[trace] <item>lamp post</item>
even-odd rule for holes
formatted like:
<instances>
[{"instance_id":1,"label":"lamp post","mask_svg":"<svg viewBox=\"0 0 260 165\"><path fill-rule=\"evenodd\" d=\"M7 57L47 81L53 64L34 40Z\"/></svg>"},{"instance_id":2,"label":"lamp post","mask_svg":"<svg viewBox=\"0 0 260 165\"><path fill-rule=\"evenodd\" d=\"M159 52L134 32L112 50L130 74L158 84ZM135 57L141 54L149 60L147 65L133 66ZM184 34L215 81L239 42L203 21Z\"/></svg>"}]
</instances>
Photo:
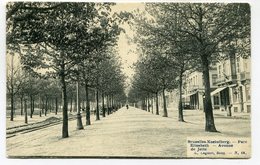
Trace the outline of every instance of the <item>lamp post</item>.
<instances>
[{"instance_id":1,"label":"lamp post","mask_svg":"<svg viewBox=\"0 0 260 165\"><path fill-rule=\"evenodd\" d=\"M77 130L85 129L84 128L82 122L82 117L80 112L80 108L79 95L79 73L78 71L77 73L77 80L76 87L77 101ZM78 70L79 71L79 67Z\"/></svg>"},{"instance_id":2,"label":"lamp post","mask_svg":"<svg viewBox=\"0 0 260 165\"><path fill-rule=\"evenodd\" d=\"M205 112L205 92L203 92L203 112Z\"/></svg>"}]
</instances>

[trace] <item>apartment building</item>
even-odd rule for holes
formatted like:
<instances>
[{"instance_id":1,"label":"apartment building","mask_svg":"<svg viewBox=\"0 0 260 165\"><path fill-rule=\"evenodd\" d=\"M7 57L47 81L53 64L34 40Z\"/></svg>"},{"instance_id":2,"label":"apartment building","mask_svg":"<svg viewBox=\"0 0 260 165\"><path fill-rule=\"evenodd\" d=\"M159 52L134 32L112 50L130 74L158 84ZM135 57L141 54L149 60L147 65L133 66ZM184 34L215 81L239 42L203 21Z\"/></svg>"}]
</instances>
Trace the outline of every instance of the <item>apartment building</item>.
<instances>
[{"instance_id":1,"label":"apartment building","mask_svg":"<svg viewBox=\"0 0 260 165\"><path fill-rule=\"evenodd\" d=\"M218 102L220 106L220 110L225 111L230 107L232 112L248 112L248 114L251 110L251 95L250 88L251 88L250 84L251 80L250 75L250 65L251 67L250 57L246 58L241 57L236 55L234 55L229 58L221 61L220 61L216 64L217 68L217 82L218 88L210 94L213 96L217 98L218 98Z\"/></svg>"},{"instance_id":2,"label":"apartment building","mask_svg":"<svg viewBox=\"0 0 260 165\"><path fill-rule=\"evenodd\" d=\"M244 112L251 113L251 86L250 84L251 80L250 75L251 61L250 57L244 58L240 56L234 55L229 58L216 62L214 66L211 66L210 72L210 77L211 97L213 109L216 110L227 111L230 107L232 113ZM184 73L183 80L183 91L182 96L183 106L185 109L204 110L204 90L205 92L203 76L202 72L189 70ZM166 101L168 106L172 107L177 108L179 99L178 88L170 92L166 92ZM159 98L159 104L162 108L163 101L161 95Z\"/></svg>"},{"instance_id":3,"label":"apartment building","mask_svg":"<svg viewBox=\"0 0 260 165\"><path fill-rule=\"evenodd\" d=\"M203 75L202 72L196 71L186 71L183 78L183 83L184 81L183 88L183 100L184 108L190 109L194 109L203 110L204 108L204 101L203 101L205 96L204 91L205 91ZM217 88L216 84L217 76L217 71L216 67L212 67L209 73L210 75L210 83L211 91L215 90ZM216 100L213 95L212 100L212 101ZM217 106L217 104L214 105Z\"/></svg>"}]
</instances>

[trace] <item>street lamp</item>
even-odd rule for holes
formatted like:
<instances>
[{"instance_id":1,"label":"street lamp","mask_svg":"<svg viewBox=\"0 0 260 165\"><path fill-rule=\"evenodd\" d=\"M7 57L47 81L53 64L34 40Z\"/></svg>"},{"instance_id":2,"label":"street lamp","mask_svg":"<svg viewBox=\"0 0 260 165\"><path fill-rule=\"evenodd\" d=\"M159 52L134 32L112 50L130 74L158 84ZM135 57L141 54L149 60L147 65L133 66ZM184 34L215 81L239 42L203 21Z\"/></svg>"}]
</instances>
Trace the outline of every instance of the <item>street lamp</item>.
<instances>
[{"instance_id":1,"label":"street lamp","mask_svg":"<svg viewBox=\"0 0 260 165\"><path fill-rule=\"evenodd\" d=\"M84 128L82 122L82 117L80 112L80 108L79 95L79 67L76 69L78 70L77 75L76 91L77 95L77 130L85 129Z\"/></svg>"},{"instance_id":2,"label":"street lamp","mask_svg":"<svg viewBox=\"0 0 260 165\"><path fill-rule=\"evenodd\" d=\"M203 112L205 112L205 92L203 92Z\"/></svg>"}]
</instances>

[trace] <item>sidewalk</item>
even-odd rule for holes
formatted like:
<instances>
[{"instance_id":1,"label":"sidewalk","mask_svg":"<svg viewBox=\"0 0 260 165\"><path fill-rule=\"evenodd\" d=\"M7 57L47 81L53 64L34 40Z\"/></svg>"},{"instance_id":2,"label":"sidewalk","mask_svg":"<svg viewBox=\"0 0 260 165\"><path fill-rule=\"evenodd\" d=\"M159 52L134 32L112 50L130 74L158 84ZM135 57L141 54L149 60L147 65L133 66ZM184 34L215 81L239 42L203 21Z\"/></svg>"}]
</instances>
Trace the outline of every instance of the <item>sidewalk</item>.
<instances>
[{"instance_id":1,"label":"sidewalk","mask_svg":"<svg viewBox=\"0 0 260 165\"><path fill-rule=\"evenodd\" d=\"M174 115L167 118L149 113L145 111L131 107L129 109L123 108L113 114L101 119L100 121L92 121L92 125L88 126L84 126L84 130L76 130L76 121L69 121L69 138L61 139L61 125L54 126L38 131L32 132L19 136L7 139L7 154L10 156L44 156L49 157L53 156L78 157L95 157L100 156L105 157L109 156L134 157L186 157L187 138L197 136L201 137L209 136L214 137L218 136L225 137L250 137L250 120L232 119L215 117L216 128L222 133L210 133L204 131L204 117L203 113L194 113L190 111L185 111L184 113L186 122L178 122ZM85 121L83 118L83 124Z\"/></svg>"}]
</instances>

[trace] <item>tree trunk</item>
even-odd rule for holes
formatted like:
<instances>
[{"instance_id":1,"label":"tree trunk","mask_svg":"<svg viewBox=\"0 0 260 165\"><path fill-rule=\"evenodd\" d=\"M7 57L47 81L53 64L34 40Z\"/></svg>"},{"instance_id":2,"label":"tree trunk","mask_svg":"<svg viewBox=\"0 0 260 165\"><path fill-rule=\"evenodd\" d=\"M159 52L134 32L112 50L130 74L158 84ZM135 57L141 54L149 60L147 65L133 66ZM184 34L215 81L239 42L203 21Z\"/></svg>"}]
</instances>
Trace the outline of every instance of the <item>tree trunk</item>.
<instances>
[{"instance_id":1,"label":"tree trunk","mask_svg":"<svg viewBox=\"0 0 260 165\"><path fill-rule=\"evenodd\" d=\"M85 86L86 98L86 125L91 125L90 116L90 107L89 92L87 82L85 82Z\"/></svg>"},{"instance_id":2,"label":"tree trunk","mask_svg":"<svg viewBox=\"0 0 260 165\"><path fill-rule=\"evenodd\" d=\"M41 104L41 96L39 94L39 104L38 102L39 115L41 118L41 111L42 113L41 107L42 109Z\"/></svg>"},{"instance_id":3,"label":"tree trunk","mask_svg":"<svg viewBox=\"0 0 260 165\"><path fill-rule=\"evenodd\" d=\"M154 103L153 99L154 99L152 95L151 104L151 111L153 115L153 101Z\"/></svg>"},{"instance_id":4,"label":"tree trunk","mask_svg":"<svg viewBox=\"0 0 260 165\"><path fill-rule=\"evenodd\" d=\"M48 105L48 99L46 95L45 102L45 117L47 115Z\"/></svg>"},{"instance_id":5,"label":"tree trunk","mask_svg":"<svg viewBox=\"0 0 260 165\"><path fill-rule=\"evenodd\" d=\"M39 94L39 98L38 107L39 111L41 111L41 96Z\"/></svg>"},{"instance_id":6,"label":"tree trunk","mask_svg":"<svg viewBox=\"0 0 260 165\"><path fill-rule=\"evenodd\" d=\"M35 106L35 101L33 97L32 104L32 114L34 114Z\"/></svg>"},{"instance_id":7,"label":"tree trunk","mask_svg":"<svg viewBox=\"0 0 260 165\"><path fill-rule=\"evenodd\" d=\"M109 110L109 114L112 114L112 108L113 110L112 101L112 95L110 95L109 100L109 106L110 106Z\"/></svg>"},{"instance_id":8,"label":"tree trunk","mask_svg":"<svg viewBox=\"0 0 260 165\"><path fill-rule=\"evenodd\" d=\"M30 118L32 118L33 112L33 98L31 94L30 96Z\"/></svg>"},{"instance_id":9,"label":"tree trunk","mask_svg":"<svg viewBox=\"0 0 260 165\"><path fill-rule=\"evenodd\" d=\"M144 101L144 108L146 112L148 110L147 105L147 98L145 96Z\"/></svg>"},{"instance_id":10,"label":"tree trunk","mask_svg":"<svg viewBox=\"0 0 260 165\"><path fill-rule=\"evenodd\" d=\"M14 115L14 98L13 89L11 89L12 93L11 91L11 114L10 121L13 121Z\"/></svg>"},{"instance_id":11,"label":"tree trunk","mask_svg":"<svg viewBox=\"0 0 260 165\"><path fill-rule=\"evenodd\" d=\"M96 120L100 120L99 111L99 92L97 88L96 90Z\"/></svg>"},{"instance_id":12,"label":"tree trunk","mask_svg":"<svg viewBox=\"0 0 260 165\"><path fill-rule=\"evenodd\" d=\"M58 98L56 96L55 101L55 115L57 115L58 109Z\"/></svg>"},{"instance_id":13,"label":"tree trunk","mask_svg":"<svg viewBox=\"0 0 260 165\"><path fill-rule=\"evenodd\" d=\"M27 110L27 100L25 98L24 102L24 106L25 114L25 123L27 124L28 123Z\"/></svg>"},{"instance_id":14,"label":"tree trunk","mask_svg":"<svg viewBox=\"0 0 260 165\"><path fill-rule=\"evenodd\" d=\"M110 114L114 113L113 112L113 106L112 99L112 95L110 95Z\"/></svg>"},{"instance_id":15,"label":"tree trunk","mask_svg":"<svg viewBox=\"0 0 260 165\"><path fill-rule=\"evenodd\" d=\"M156 92L156 115L159 115L159 103L158 96L158 92Z\"/></svg>"},{"instance_id":16,"label":"tree trunk","mask_svg":"<svg viewBox=\"0 0 260 165\"><path fill-rule=\"evenodd\" d=\"M52 100L53 99L49 98L48 103L48 109L51 114L51 109L52 109L51 105L52 103L51 102Z\"/></svg>"},{"instance_id":17,"label":"tree trunk","mask_svg":"<svg viewBox=\"0 0 260 165\"><path fill-rule=\"evenodd\" d=\"M105 108L104 101L105 97L104 99L104 94L102 92L102 116L105 117Z\"/></svg>"},{"instance_id":18,"label":"tree trunk","mask_svg":"<svg viewBox=\"0 0 260 165\"><path fill-rule=\"evenodd\" d=\"M21 111L21 117L23 114L23 97L22 95L20 99Z\"/></svg>"},{"instance_id":19,"label":"tree trunk","mask_svg":"<svg viewBox=\"0 0 260 165\"><path fill-rule=\"evenodd\" d=\"M111 102L112 112L114 112L114 106L113 93L111 96Z\"/></svg>"},{"instance_id":20,"label":"tree trunk","mask_svg":"<svg viewBox=\"0 0 260 165\"><path fill-rule=\"evenodd\" d=\"M181 71L179 78L179 105L178 106L179 116L178 120L181 122L184 122L183 112L183 108L182 103L183 105L182 100L182 80L183 72Z\"/></svg>"},{"instance_id":21,"label":"tree trunk","mask_svg":"<svg viewBox=\"0 0 260 165\"><path fill-rule=\"evenodd\" d=\"M49 99L48 107L50 114L52 111L52 98Z\"/></svg>"},{"instance_id":22,"label":"tree trunk","mask_svg":"<svg viewBox=\"0 0 260 165\"><path fill-rule=\"evenodd\" d=\"M142 109L145 110L146 110L145 101L145 99L143 99L142 102Z\"/></svg>"},{"instance_id":23,"label":"tree trunk","mask_svg":"<svg viewBox=\"0 0 260 165\"><path fill-rule=\"evenodd\" d=\"M42 115L44 112L44 97L42 97Z\"/></svg>"},{"instance_id":24,"label":"tree trunk","mask_svg":"<svg viewBox=\"0 0 260 165\"><path fill-rule=\"evenodd\" d=\"M53 110L55 114L55 108L56 110L55 105L55 98L52 98L52 112Z\"/></svg>"},{"instance_id":25,"label":"tree trunk","mask_svg":"<svg viewBox=\"0 0 260 165\"><path fill-rule=\"evenodd\" d=\"M61 66L61 71L60 75L61 81L62 93L63 109L63 116L62 133L62 138L66 138L69 137L68 128L68 119L67 102L67 97L66 88L65 75L64 71L65 73L65 65L63 60L63 64Z\"/></svg>"},{"instance_id":26,"label":"tree trunk","mask_svg":"<svg viewBox=\"0 0 260 165\"><path fill-rule=\"evenodd\" d=\"M11 61L11 83L10 81L11 85L11 115L10 113L11 117L10 115L10 121L13 121L14 115L14 86L13 82L14 74L14 64L13 66L14 57L13 56L15 55L10 55L12 56Z\"/></svg>"},{"instance_id":27,"label":"tree trunk","mask_svg":"<svg viewBox=\"0 0 260 165\"><path fill-rule=\"evenodd\" d=\"M148 94L147 100L148 108L148 112L150 112L150 98Z\"/></svg>"},{"instance_id":28,"label":"tree trunk","mask_svg":"<svg viewBox=\"0 0 260 165\"><path fill-rule=\"evenodd\" d=\"M205 87L205 103L204 107L205 113L205 118L206 122L205 127L205 131L210 132L217 132L216 128L215 127L213 113L211 98L210 93L210 87L209 70L209 63L206 55L202 55L201 57L203 70L203 74Z\"/></svg>"},{"instance_id":29,"label":"tree trunk","mask_svg":"<svg viewBox=\"0 0 260 165\"><path fill-rule=\"evenodd\" d=\"M168 117L167 107L166 103L165 90L164 88L163 91L163 108L164 112L163 117Z\"/></svg>"},{"instance_id":30,"label":"tree trunk","mask_svg":"<svg viewBox=\"0 0 260 165\"><path fill-rule=\"evenodd\" d=\"M54 99L52 97L51 102L51 110L54 111Z\"/></svg>"},{"instance_id":31,"label":"tree trunk","mask_svg":"<svg viewBox=\"0 0 260 165\"><path fill-rule=\"evenodd\" d=\"M107 97L107 115L109 115L110 114L109 109L110 109L109 104L109 95L107 95L106 99Z\"/></svg>"}]
</instances>

